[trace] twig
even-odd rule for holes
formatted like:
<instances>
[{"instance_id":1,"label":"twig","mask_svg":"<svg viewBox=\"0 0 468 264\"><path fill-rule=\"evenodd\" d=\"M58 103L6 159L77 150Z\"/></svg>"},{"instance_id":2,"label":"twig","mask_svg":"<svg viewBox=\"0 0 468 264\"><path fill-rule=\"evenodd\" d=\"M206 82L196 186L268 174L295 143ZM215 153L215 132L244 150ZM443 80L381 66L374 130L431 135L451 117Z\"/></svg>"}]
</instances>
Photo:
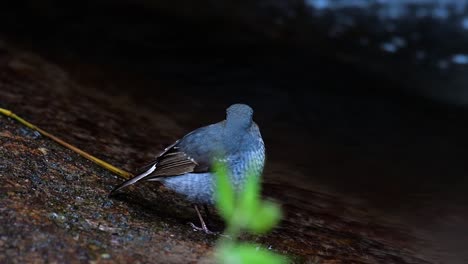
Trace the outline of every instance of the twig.
<instances>
[{"instance_id":1,"label":"twig","mask_svg":"<svg viewBox=\"0 0 468 264\"><path fill-rule=\"evenodd\" d=\"M37 131L44 136L75 152L85 158L106 169L126 179L130 179L133 175L130 173L120 169L102 160L97 158L78 148L45 131L38 127L30 123L17 115L11 111L6 109L0 108L0 113L6 116L14 119L29 128Z\"/></svg>"}]
</instances>

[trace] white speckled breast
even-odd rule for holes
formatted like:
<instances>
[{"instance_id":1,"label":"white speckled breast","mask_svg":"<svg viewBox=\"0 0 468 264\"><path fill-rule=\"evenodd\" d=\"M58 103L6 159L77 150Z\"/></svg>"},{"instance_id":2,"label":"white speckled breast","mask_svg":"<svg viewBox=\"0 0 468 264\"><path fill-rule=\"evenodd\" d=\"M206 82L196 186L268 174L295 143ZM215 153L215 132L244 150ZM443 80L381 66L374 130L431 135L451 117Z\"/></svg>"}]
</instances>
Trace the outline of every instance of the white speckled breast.
<instances>
[{"instance_id":1,"label":"white speckled breast","mask_svg":"<svg viewBox=\"0 0 468 264\"><path fill-rule=\"evenodd\" d=\"M201 203L214 204L214 191L215 185L214 178L215 176L211 173L189 173L184 175L169 177L162 180L163 183L166 187L186 196L188 200L197 203ZM231 178L231 182L237 192L242 188L246 178L246 173L250 168L256 175L260 176L263 171L265 160L265 149L263 143L260 138L261 143L252 151L246 152L242 152L236 155L232 155L226 158L226 161L232 173Z\"/></svg>"}]
</instances>

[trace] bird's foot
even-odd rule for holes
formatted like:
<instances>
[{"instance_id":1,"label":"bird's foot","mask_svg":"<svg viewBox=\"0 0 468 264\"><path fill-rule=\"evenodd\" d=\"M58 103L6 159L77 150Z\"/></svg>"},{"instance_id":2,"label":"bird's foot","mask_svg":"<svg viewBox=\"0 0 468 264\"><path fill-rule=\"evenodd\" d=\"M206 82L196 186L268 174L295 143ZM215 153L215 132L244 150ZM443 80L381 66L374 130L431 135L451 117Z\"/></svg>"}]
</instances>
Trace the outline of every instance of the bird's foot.
<instances>
[{"instance_id":1,"label":"bird's foot","mask_svg":"<svg viewBox=\"0 0 468 264\"><path fill-rule=\"evenodd\" d=\"M207 234L213 235L217 235L220 233L216 232L210 231L205 224L201 224L203 225L200 227L199 227L194 224L190 222L189 224L190 224L192 228L196 231L203 231Z\"/></svg>"}]
</instances>

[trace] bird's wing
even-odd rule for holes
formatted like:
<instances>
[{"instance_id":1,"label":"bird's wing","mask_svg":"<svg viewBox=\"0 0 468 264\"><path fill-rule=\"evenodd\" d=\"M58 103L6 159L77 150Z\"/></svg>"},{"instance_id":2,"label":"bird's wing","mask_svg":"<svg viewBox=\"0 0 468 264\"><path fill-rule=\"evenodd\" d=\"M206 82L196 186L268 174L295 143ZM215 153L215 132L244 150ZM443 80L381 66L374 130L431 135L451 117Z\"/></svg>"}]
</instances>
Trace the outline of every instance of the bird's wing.
<instances>
[{"instance_id":1,"label":"bird's wing","mask_svg":"<svg viewBox=\"0 0 468 264\"><path fill-rule=\"evenodd\" d=\"M148 179L152 178L174 176L192 172L197 173L202 173L210 171L215 153L220 149L222 133L222 122L204 127L195 130L185 136L167 149L156 159L156 169L148 177Z\"/></svg>"},{"instance_id":2,"label":"bird's wing","mask_svg":"<svg viewBox=\"0 0 468 264\"><path fill-rule=\"evenodd\" d=\"M156 169L147 177L148 179L153 178L168 176L174 176L183 174L193 172L198 165L197 161L186 153L176 146L174 146L166 151L157 158L153 165Z\"/></svg>"},{"instance_id":3,"label":"bird's wing","mask_svg":"<svg viewBox=\"0 0 468 264\"><path fill-rule=\"evenodd\" d=\"M119 190L135 183L141 180L154 180L158 178L165 177L176 176L192 172L197 173L208 172L212 165L213 151L220 143L220 135L215 126L214 130L211 124L210 126L200 128L188 134L168 147L160 154L156 158L153 162L147 165L148 169L135 177L119 185L112 190L111 194Z\"/></svg>"}]
</instances>

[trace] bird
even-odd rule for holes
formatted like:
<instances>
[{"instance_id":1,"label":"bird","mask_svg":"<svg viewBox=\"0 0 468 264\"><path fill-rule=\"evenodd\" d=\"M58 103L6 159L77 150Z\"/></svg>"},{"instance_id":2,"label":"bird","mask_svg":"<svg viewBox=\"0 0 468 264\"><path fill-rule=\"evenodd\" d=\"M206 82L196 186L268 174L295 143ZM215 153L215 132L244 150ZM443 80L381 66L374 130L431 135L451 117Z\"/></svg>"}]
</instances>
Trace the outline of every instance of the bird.
<instances>
[{"instance_id":1,"label":"bird","mask_svg":"<svg viewBox=\"0 0 468 264\"><path fill-rule=\"evenodd\" d=\"M265 152L265 145L261 135L259 127L253 120L253 109L245 104L238 103L230 106L226 109L226 116L225 120L196 129L190 132L164 149L156 158L147 165L144 172L118 185L111 191L111 195L124 188L141 181L159 181L167 188L182 195L193 204L200 221L201 227L191 224L194 229L203 231L208 234L214 233L209 230L199 210L197 205L203 205L208 213L207 206L215 204L215 183L214 166L216 162L223 162L230 173L229 177L234 190L240 193L246 180L247 171L259 177L263 172L266 157Z\"/></svg>"}]
</instances>

